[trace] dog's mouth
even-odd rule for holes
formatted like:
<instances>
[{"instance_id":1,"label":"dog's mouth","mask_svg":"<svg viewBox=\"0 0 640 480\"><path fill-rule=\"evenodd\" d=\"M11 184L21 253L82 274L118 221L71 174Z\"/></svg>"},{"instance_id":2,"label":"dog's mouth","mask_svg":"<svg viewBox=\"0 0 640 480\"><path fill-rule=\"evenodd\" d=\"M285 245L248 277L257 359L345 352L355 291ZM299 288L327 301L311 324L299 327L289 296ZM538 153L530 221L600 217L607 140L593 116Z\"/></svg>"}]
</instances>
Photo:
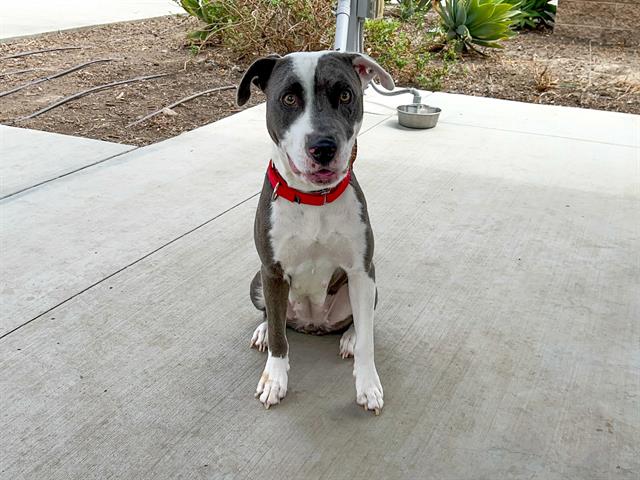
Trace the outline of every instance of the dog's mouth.
<instances>
[{"instance_id":1,"label":"dog's mouth","mask_svg":"<svg viewBox=\"0 0 640 480\"><path fill-rule=\"evenodd\" d=\"M287 154L287 157L291 171L295 174L303 178L309 182L321 186L328 185L338 180L338 172L332 169L326 168L321 168L317 170L309 172L303 172L297 168L295 164Z\"/></svg>"},{"instance_id":2,"label":"dog's mouth","mask_svg":"<svg viewBox=\"0 0 640 480\"><path fill-rule=\"evenodd\" d=\"M316 184L324 185L327 184L332 183L337 179L338 175L335 171L328 169L323 168L313 172L305 174L305 177L310 181Z\"/></svg>"}]
</instances>

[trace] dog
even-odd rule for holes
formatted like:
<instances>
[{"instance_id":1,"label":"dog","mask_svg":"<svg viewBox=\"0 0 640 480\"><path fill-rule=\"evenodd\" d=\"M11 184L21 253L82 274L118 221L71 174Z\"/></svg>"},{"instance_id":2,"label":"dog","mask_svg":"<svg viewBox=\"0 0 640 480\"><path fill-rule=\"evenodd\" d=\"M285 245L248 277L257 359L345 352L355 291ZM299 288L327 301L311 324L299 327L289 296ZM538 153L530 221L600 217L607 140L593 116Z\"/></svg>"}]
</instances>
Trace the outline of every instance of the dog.
<instances>
[{"instance_id":1,"label":"dog","mask_svg":"<svg viewBox=\"0 0 640 480\"><path fill-rule=\"evenodd\" d=\"M261 351L268 350L268 357L255 394L266 408L279 403L287 393L289 363L286 327L314 335L343 331L340 343L340 353L344 359L353 356L357 403L378 415L383 407L383 390L374 361L374 311L377 301L373 258L374 244L365 198L353 172L353 163L357 152L356 138L363 120L363 91L375 75L386 89L394 89L394 83L389 74L371 58L363 54L324 51L294 53L284 56L272 55L258 59L247 69L237 89L237 102L240 107L250 99L252 83L266 94L266 127L274 145L257 208L254 226L255 243L262 265L251 283L250 297L255 307L264 312L264 320L254 332L250 345Z\"/></svg>"}]
</instances>

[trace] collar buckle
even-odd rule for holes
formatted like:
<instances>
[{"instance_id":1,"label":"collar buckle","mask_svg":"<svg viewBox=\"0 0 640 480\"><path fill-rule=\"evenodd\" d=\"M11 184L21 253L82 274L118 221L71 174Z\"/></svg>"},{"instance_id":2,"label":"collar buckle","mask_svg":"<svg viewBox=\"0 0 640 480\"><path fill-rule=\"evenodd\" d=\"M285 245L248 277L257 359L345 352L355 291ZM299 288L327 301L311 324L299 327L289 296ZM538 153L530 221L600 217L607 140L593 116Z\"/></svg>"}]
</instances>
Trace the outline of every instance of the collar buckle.
<instances>
[{"instance_id":1,"label":"collar buckle","mask_svg":"<svg viewBox=\"0 0 640 480\"><path fill-rule=\"evenodd\" d=\"M278 193L277 193L279 188L281 184L282 183L278 182L275 187L273 192L271 200L274 201L278 198Z\"/></svg>"}]
</instances>

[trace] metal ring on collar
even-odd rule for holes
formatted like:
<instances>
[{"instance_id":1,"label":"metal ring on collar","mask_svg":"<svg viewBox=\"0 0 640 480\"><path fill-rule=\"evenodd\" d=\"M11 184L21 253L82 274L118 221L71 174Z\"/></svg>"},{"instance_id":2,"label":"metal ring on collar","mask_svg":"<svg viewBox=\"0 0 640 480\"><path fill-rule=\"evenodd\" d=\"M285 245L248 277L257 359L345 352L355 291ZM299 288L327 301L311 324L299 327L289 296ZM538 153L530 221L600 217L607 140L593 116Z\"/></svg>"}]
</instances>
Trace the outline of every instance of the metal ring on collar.
<instances>
[{"instance_id":1,"label":"metal ring on collar","mask_svg":"<svg viewBox=\"0 0 640 480\"><path fill-rule=\"evenodd\" d=\"M280 182L278 182L275 187L272 196L272 201L275 201L278 197L278 196L277 192L280 186Z\"/></svg>"}]
</instances>

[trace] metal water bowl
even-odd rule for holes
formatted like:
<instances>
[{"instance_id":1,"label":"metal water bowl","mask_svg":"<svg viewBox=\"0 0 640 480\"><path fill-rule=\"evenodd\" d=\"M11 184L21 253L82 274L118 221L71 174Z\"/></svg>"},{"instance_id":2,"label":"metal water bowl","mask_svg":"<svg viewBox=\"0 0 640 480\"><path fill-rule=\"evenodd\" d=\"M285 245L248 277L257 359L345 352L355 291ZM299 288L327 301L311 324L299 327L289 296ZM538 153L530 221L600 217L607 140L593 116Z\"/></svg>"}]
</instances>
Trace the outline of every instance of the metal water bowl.
<instances>
[{"instance_id":1,"label":"metal water bowl","mask_svg":"<svg viewBox=\"0 0 640 480\"><path fill-rule=\"evenodd\" d=\"M423 104L411 104L407 105L397 106L398 118L400 125L410 128L421 129L428 129L436 126L441 110L440 108L430 106Z\"/></svg>"}]
</instances>

